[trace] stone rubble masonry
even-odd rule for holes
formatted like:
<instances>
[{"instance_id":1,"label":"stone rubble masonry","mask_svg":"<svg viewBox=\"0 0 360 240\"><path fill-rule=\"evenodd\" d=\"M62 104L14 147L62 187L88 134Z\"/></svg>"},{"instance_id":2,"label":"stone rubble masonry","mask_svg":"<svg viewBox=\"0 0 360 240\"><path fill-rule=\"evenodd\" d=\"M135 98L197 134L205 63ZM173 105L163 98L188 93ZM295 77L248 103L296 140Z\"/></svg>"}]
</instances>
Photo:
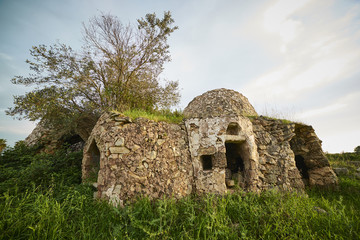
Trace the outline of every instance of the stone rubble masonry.
<instances>
[{"instance_id":1,"label":"stone rubble masonry","mask_svg":"<svg viewBox=\"0 0 360 240\"><path fill-rule=\"evenodd\" d=\"M253 129L255 136L258 154L259 154L259 167L260 171L259 178L261 182L261 188L266 189L277 188L283 190L299 190L304 189L304 184L296 165L293 152L290 145L290 140L295 136L294 131L295 129L294 124L285 124L280 120L274 120L261 117L252 119Z\"/></svg>"},{"instance_id":2,"label":"stone rubble masonry","mask_svg":"<svg viewBox=\"0 0 360 240\"><path fill-rule=\"evenodd\" d=\"M321 148L321 143L311 126L293 123L289 123L258 116L254 109L244 96L232 90L219 89L208 92L194 99L184 110L185 120L179 124L157 122L143 118L133 119L114 112L102 114L85 145L82 169L82 176L84 181L97 173L97 190L96 197L107 199L115 205L131 201L141 194L155 199L165 196L181 198L192 193L201 194L205 193L224 194L231 192L238 187L246 191L257 192L274 188L285 191L302 191L306 185L315 186L332 186L337 184L337 178L331 168ZM303 161L303 166L298 162L298 158Z\"/></svg>"},{"instance_id":3,"label":"stone rubble masonry","mask_svg":"<svg viewBox=\"0 0 360 240\"><path fill-rule=\"evenodd\" d=\"M197 192L202 193L207 192L223 194L227 192L227 189L225 181L225 175L227 164L226 151L225 142L241 143L248 147L247 148L243 156L246 172L245 181L246 189L254 191L259 190L258 181L258 160L254 135L252 132L252 128L250 120L243 116L216 117L202 119L196 118L185 120L185 124L187 129L189 141L189 148L192 160L194 171L194 179ZM203 170L200 157L205 155L211 155L213 168L210 170ZM239 125L239 131L237 135L228 135L226 131L230 123Z\"/></svg>"},{"instance_id":4,"label":"stone rubble masonry","mask_svg":"<svg viewBox=\"0 0 360 240\"><path fill-rule=\"evenodd\" d=\"M290 144L293 151L295 155L299 155L303 157L307 168L308 168L309 182L308 184L311 186L317 185L318 186L329 186L336 185L338 182L336 175L331 168L328 160L322 150L321 141L317 136L312 126L301 124L295 124L295 137L291 140Z\"/></svg>"},{"instance_id":5,"label":"stone rubble masonry","mask_svg":"<svg viewBox=\"0 0 360 240\"><path fill-rule=\"evenodd\" d=\"M186 119L193 118L209 118L214 117L235 115L238 116L243 115L258 116L253 106L249 102L247 98L240 93L232 90L222 88L209 91L193 99L184 110L184 114Z\"/></svg>"},{"instance_id":6,"label":"stone rubble masonry","mask_svg":"<svg viewBox=\"0 0 360 240\"><path fill-rule=\"evenodd\" d=\"M40 121L33 130L24 141L26 145L31 147L35 146L39 146L40 150L40 152L52 153L56 151L56 149L59 149L63 143L62 139L61 139L66 133L61 131L57 131L47 126L46 125L44 121Z\"/></svg>"},{"instance_id":7,"label":"stone rubble masonry","mask_svg":"<svg viewBox=\"0 0 360 240\"><path fill-rule=\"evenodd\" d=\"M109 199L112 203L122 205L123 201L133 199L139 195L145 195L151 198L160 198L164 195L179 198L189 195L192 191L193 173L189 152L187 146L187 138L184 125L180 124L171 124L164 122L155 122L140 117L132 122L128 121L124 121L125 117L118 114L107 114L102 116L95 126L84 148L83 170L83 178L86 179L89 175L94 165L99 164L99 168L97 181L98 197ZM99 154L99 163L93 162L94 155Z\"/></svg>"}]
</instances>

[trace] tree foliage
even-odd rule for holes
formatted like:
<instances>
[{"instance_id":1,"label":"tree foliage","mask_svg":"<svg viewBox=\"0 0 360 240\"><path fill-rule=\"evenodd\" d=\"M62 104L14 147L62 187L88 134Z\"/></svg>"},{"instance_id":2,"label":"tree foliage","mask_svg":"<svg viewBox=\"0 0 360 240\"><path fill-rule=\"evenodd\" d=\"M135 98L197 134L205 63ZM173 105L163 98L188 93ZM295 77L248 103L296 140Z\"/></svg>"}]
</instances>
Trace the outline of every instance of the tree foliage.
<instances>
[{"instance_id":1,"label":"tree foliage","mask_svg":"<svg viewBox=\"0 0 360 240\"><path fill-rule=\"evenodd\" d=\"M163 69L164 63L170 61L169 47L167 40L171 33L176 30L178 26L172 26L174 21L169 12L165 12L162 19L157 18L155 14L147 14L144 18L138 19L136 28L130 24L124 25L117 17L107 14L94 17L87 24L83 24L83 33L84 43L82 51L75 51L69 46L59 43L50 46L42 45L32 47L30 51L33 60L27 60L33 73L28 76L17 76L12 79L12 83L28 86L36 86L36 88L24 95L14 96L14 107L7 110L7 114L34 120L43 119L60 128L91 129L102 112L114 109L120 111L131 109L142 109L150 111L162 108L168 108L178 103L179 99L178 81L165 81L162 85L159 76ZM82 137L86 138L86 133Z\"/></svg>"},{"instance_id":2,"label":"tree foliage","mask_svg":"<svg viewBox=\"0 0 360 240\"><path fill-rule=\"evenodd\" d=\"M360 153L360 146L356 146L358 147L355 147L354 152L356 153Z\"/></svg>"},{"instance_id":3,"label":"tree foliage","mask_svg":"<svg viewBox=\"0 0 360 240\"><path fill-rule=\"evenodd\" d=\"M4 139L0 139L0 153L4 150L7 145L6 144L6 140Z\"/></svg>"}]
</instances>

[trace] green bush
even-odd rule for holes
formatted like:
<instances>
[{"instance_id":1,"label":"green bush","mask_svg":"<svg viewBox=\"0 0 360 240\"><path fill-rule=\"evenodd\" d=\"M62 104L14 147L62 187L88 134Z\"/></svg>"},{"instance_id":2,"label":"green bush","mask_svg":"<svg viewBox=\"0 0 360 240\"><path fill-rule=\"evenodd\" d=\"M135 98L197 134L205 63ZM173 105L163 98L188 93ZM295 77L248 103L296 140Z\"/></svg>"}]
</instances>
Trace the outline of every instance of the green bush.
<instances>
[{"instance_id":1,"label":"green bush","mask_svg":"<svg viewBox=\"0 0 360 240\"><path fill-rule=\"evenodd\" d=\"M360 161L360 153L355 153L357 152L351 153L352 152L347 152L345 153L339 153L329 154L331 153L326 154L326 156L329 160L331 162L341 161L345 162L352 161Z\"/></svg>"},{"instance_id":2,"label":"green bush","mask_svg":"<svg viewBox=\"0 0 360 240\"><path fill-rule=\"evenodd\" d=\"M0 157L0 194L8 191L12 192L16 191L17 193L22 192L29 188L34 184L45 189L54 182L61 182L66 185L77 184L81 183L81 164L82 154L81 152L69 153L64 149L59 150L53 154L37 153L36 148L27 147L23 142L19 142L12 148L7 149Z\"/></svg>"}]
</instances>

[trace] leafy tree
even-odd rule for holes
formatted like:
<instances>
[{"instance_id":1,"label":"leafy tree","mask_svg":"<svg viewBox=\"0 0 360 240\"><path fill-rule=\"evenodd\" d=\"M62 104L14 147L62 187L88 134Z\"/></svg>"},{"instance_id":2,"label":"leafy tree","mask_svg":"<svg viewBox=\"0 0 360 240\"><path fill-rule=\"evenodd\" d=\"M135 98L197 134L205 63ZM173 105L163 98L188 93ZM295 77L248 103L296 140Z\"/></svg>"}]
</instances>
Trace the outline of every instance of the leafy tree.
<instances>
[{"instance_id":1,"label":"leafy tree","mask_svg":"<svg viewBox=\"0 0 360 240\"><path fill-rule=\"evenodd\" d=\"M2 139L0 139L0 153L5 149L6 145L6 140Z\"/></svg>"},{"instance_id":2,"label":"leafy tree","mask_svg":"<svg viewBox=\"0 0 360 240\"><path fill-rule=\"evenodd\" d=\"M360 146L356 146L358 147L355 147L354 152L356 153L360 153Z\"/></svg>"},{"instance_id":3,"label":"leafy tree","mask_svg":"<svg viewBox=\"0 0 360 240\"><path fill-rule=\"evenodd\" d=\"M27 60L33 73L26 77L22 76L17 76L12 79L12 83L28 86L36 86L35 90L19 96L14 96L14 107L7 110L8 115L35 120L41 119L56 129L65 129L75 131L85 140L102 112L114 109L120 111L131 109L142 109L149 111L174 106L179 100L178 81L166 81L162 86L159 76L163 69L164 63L170 61L169 46L167 42L168 36L178 28L172 25L174 21L169 12L165 12L162 19L157 18L155 14L148 14L143 18L137 20L137 26L123 24L114 16L108 14L94 17L88 23L83 25L84 35L84 43L82 51L75 51L69 46L59 43L49 46L43 45L35 46L30 50L33 60Z\"/></svg>"}]
</instances>

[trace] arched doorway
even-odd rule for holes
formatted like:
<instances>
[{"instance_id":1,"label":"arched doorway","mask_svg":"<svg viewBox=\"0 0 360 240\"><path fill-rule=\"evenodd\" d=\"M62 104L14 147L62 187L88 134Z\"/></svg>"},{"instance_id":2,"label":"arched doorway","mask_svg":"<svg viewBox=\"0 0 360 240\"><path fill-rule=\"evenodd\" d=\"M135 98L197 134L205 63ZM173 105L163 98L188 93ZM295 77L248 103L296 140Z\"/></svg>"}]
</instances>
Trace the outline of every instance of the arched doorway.
<instances>
[{"instance_id":1,"label":"arched doorway","mask_svg":"<svg viewBox=\"0 0 360 240\"><path fill-rule=\"evenodd\" d=\"M99 172L100 166L100 152L96 144L95 140L93 140L86 153L86 162L84 163L85 165L85 174L87 181L92 182L97 182L98 170Z\"/></svg>"}]
</instances>

